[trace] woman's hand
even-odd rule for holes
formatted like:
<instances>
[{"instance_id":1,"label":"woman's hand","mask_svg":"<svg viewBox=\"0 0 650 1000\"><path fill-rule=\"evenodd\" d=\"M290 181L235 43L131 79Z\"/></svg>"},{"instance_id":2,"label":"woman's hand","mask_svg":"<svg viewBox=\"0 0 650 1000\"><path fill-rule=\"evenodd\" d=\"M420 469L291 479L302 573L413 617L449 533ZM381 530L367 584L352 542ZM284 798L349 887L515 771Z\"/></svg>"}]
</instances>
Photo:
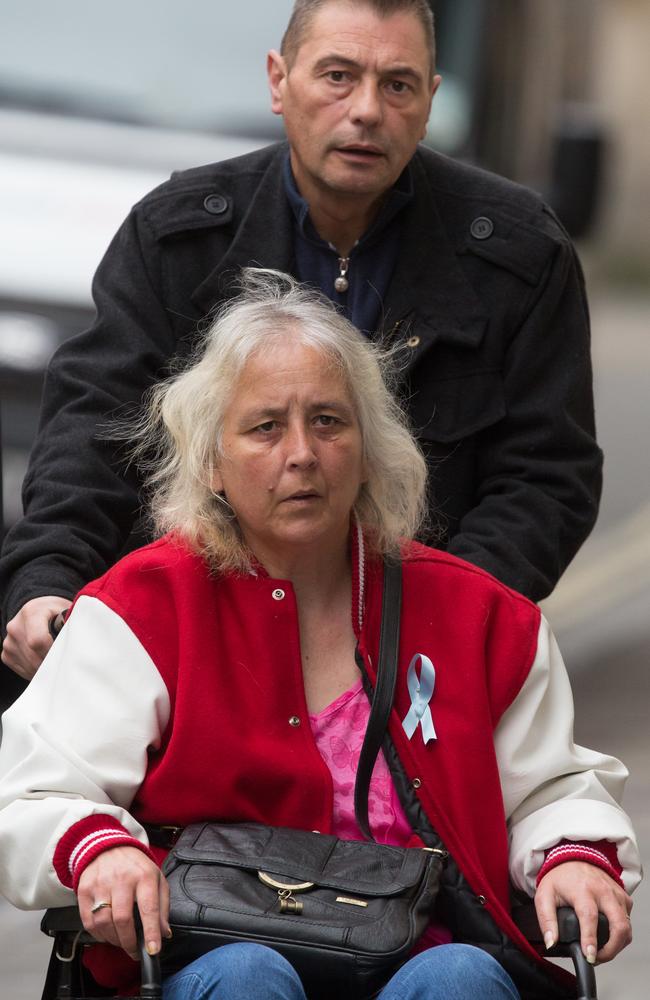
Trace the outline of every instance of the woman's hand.
<instances>
[{"instance_id":1,"label":"woman's hand","mask_svg":"<svg viewBox=\"0 0 650 1000\"><path fill-rule=\"evenodd\" d=\"M172 937L168 921L169 907L169 893L166 880L157 866L146 854L134 847L118 846L104 852L92 861L83 872L79 881L77 893L81 918L85 929L96 939L122 948L134 959L138 958L137 940L134 919L134 904L137 903L142 923L147 950L150 955L157 954L161 947L161 937ZM98 909L98 903L110 903Z\"/></svg>"},{"instance_id":2,"label":"woman's hand","mask_svg":"<svg viewBox=\"0 0 650 1000\"><path fill-rule=\"evenodd\" d=\"M564 904L573 907L578 917L581 931L581 950L590 963L609 961L632 941L630 914L633 905L630 896L603 870L586 862L568 861L552 869L542 878L535 896L535 905L539 922L547 948L556 943L558 936L556 909ZM599 910L607 916L609 923L609 941L601 950L597 953L597 918Z\"/></svg>"}]
</instances>

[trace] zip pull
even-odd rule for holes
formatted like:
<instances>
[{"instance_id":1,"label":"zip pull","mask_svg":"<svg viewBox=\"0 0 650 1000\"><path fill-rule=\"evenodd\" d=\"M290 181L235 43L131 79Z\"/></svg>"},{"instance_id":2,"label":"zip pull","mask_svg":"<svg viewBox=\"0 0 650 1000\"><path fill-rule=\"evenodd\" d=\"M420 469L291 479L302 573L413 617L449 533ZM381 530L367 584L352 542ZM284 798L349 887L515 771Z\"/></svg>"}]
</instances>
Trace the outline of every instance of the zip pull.
<instances>
[{"instance_id":1,"label":"zip pull","mask_svg":"<svg viewBox=\"0 0 650 1000\"><path fill-rule=\"evenodd\" d=\"M348 257L339 257L339 274L334 283L335 290L340 294L345 293L349 287L349 282L347 276L349 268L350 258Z\"/></svg>"}]
</instances>

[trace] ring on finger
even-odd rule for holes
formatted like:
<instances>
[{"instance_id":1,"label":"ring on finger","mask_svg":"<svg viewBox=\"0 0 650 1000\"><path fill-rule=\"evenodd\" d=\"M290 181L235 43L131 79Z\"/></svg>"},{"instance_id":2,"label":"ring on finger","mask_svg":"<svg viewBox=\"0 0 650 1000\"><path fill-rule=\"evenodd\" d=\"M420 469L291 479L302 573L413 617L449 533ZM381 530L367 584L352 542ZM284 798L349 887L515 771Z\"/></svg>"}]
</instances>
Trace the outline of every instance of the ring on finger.
<instances>
[{"instance_id":1,"label":"ring on finger","mask_svg":"<svg viewBox=\"0 0 650 1000\"><path fill-rule=\"evenodd\" d=\"M91 913L94 914L105 908L111 908L112 904L107 901L99 901L94 903L91 909Z\"/></svg>"}]
</instances>

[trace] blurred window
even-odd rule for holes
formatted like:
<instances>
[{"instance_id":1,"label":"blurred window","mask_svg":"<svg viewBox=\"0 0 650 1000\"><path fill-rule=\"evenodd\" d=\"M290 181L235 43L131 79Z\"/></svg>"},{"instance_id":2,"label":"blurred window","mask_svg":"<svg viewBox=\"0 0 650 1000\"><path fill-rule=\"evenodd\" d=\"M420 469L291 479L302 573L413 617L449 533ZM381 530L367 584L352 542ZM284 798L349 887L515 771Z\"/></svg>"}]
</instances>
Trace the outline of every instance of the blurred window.
<instances>
[{"instance_id":1,"label":"blurred window","mask_svg":"<svg viewBox=\"0 0 650 1000\"><path fill-rule=\"evenodd\" d=\"M260 134L276 121L269 110L265 74L265 58L268 48L278 46L292 5L291 0L226 3L209 0L114 0L106 4L75 0L3 0L0 39L0 102L29 108L167 126Z\"/></svg>"},{"instance_id":2,"label":"blurred window","mask_svg":"<svg viewBox=\"0 0 650 1000\"><path fill-rule=\"evenodd\" d=\"M245 0L239 3L222 3L212 0L113 0L106 5L80 0L3 0L0 39L0 105L35 111L273 139L282 133L281 121L270 113L265 71L266 50L279 46L293 0ZM445 81L435 103L427 141L448 153L468 149L472 122L482 2L478 0L435 0L439 42L439 62Z\"/></svg>"}]
</instances>

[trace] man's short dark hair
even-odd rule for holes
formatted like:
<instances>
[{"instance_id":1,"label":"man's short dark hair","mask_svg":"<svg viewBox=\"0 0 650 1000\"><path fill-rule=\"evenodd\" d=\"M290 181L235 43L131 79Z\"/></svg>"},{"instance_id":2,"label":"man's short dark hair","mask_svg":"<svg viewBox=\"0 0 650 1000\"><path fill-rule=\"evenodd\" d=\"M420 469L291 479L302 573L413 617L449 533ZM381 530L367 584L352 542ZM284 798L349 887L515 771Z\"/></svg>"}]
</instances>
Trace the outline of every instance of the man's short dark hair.
<instances>
[{"instance_id":1,"label":"man's short dark hair","mask_svg":"<svg viewBox=\"0 0 650 1000\"><path fill-rule=\"evenodd\" d=\"M431 78L434 73L436 52L435 45L434 16L428 0L343 0L343 2L356 6L369 8L382 18L386 18L396 13L409 12L414 14L422 26L431 59ZM293 10L281 44L281 52L290 68L307 33L312 20L319 10L327 5L337 2L337 0L295 0Z\"/></svg>"}]
</instances>

